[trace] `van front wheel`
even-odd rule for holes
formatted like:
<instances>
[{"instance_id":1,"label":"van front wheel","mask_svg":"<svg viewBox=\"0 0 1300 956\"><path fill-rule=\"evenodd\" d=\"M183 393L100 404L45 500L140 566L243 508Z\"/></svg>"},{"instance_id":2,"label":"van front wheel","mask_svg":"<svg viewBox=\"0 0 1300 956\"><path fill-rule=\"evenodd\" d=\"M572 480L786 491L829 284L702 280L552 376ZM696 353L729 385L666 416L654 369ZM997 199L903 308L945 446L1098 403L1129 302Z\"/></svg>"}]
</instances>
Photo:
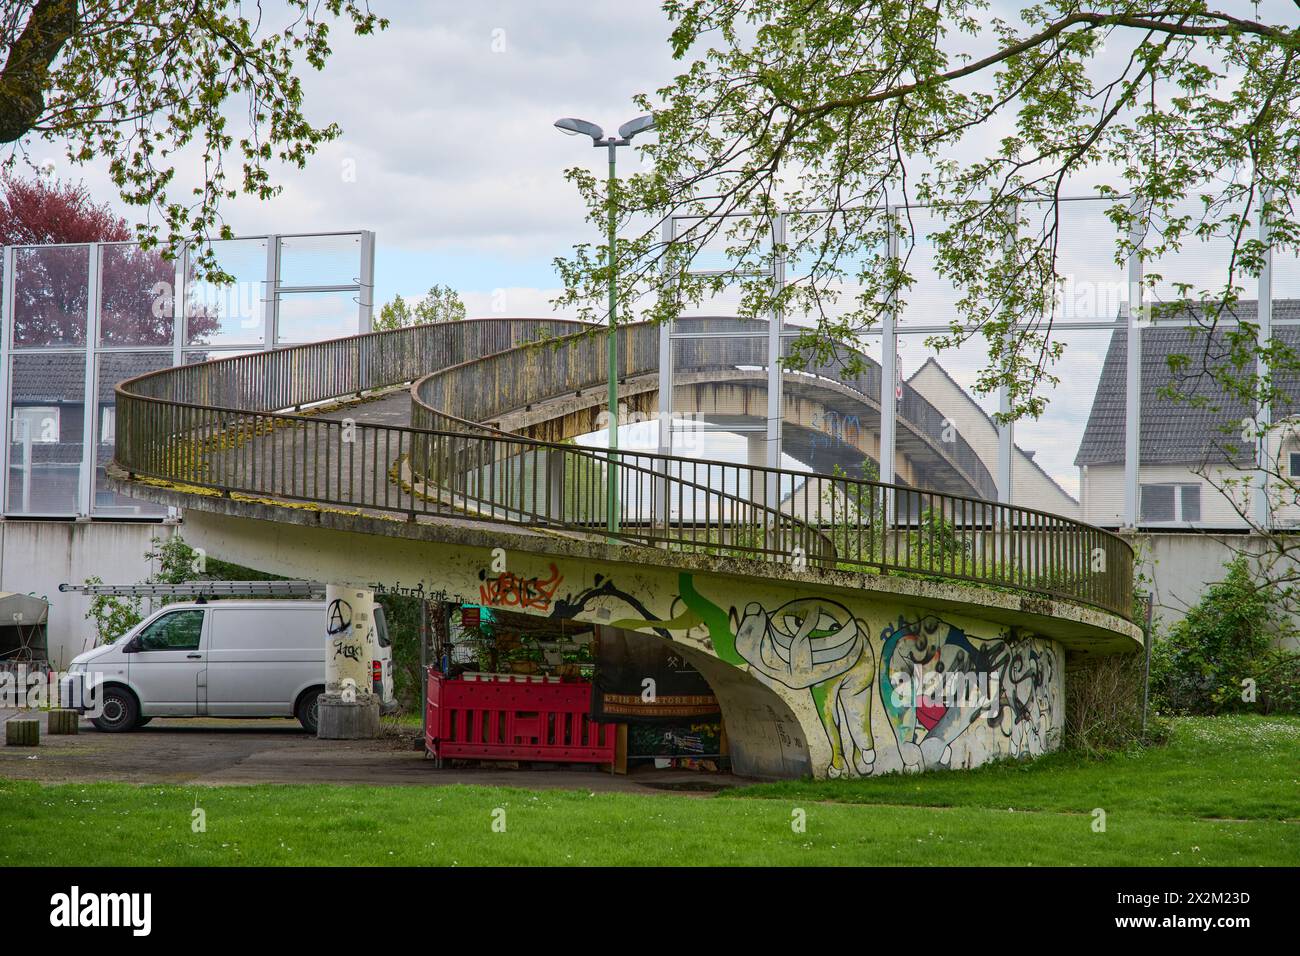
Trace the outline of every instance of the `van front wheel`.
<instances>
[{"instance_id":1,"label":"van front wheel","mask_svg":"<svg viewBox=\"0 0 1300 956\"><path fill-rule=\"evenodd\" d=\"M316 687L308 690L301 695L295 710L295 715L304 729L311 734L316 734L318 726L318 699L324 688Z\"/></svg>"},{"instance_id":2,"label":"van front wheel","mask_svg":"<svg viewBox=\"0 0 1300 956\"><path fill-rule=\"evenodd\" d=\"M122 732L135 729L139 719L139 705L133 693L121 687L110 687L102 690L100 716L92 719L93 725L102 732Z\"/></svg>"}]
</instances>

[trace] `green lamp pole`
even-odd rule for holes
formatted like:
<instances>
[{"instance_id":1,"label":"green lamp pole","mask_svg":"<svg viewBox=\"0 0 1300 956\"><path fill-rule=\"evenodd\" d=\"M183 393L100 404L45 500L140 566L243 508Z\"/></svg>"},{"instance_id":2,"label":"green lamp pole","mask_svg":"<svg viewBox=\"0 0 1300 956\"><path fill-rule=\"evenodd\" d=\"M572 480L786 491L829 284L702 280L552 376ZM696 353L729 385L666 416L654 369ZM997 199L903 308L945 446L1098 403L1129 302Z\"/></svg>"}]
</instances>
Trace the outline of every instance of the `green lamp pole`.
<instances>
[{"instance_id":1,"label":"green lamp pole","mask_svg":"<svg viewBox=\"0 0 1300 956\"><path fill-rule=\"evenodd\" d=\"M588 135L595 148L607 148L608 156L607 242L608 288L608 313L609 319L607 368L608 388L608 437L609 459L607 467L607 533L612 537L619 533L619 500L617 479L618 422L618 350L616 248L616 148L630 144L635 135L654 127L653 116L645 115L627 122L619 128L618 135L606 137L601 127L584 120L569 118L559 119L554 125L566 133Z\"/></svg>"}]
</instances>

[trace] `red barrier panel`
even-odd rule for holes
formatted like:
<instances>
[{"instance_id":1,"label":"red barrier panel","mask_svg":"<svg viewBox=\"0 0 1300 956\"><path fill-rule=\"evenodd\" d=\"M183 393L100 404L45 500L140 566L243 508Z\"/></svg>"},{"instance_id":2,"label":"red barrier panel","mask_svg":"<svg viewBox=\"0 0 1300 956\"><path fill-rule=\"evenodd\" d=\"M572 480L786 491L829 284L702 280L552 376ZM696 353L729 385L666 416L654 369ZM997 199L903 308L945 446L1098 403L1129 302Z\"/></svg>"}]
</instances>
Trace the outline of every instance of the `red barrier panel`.
<instances>
[{"instance_id":1,"label":"red barrier panel","mask_svg":"<svg viewBox=\"0 0 1300 956\"><path fill-rule=\"evenodd\" d=\"M520 760L614 764L617 724L592 722L590 715L592 687L591 683L525 683L510 681L448 679L432 668L428 669L426 749L439 760L450 757L474 759Z\"/></svg>"}]
</instances>

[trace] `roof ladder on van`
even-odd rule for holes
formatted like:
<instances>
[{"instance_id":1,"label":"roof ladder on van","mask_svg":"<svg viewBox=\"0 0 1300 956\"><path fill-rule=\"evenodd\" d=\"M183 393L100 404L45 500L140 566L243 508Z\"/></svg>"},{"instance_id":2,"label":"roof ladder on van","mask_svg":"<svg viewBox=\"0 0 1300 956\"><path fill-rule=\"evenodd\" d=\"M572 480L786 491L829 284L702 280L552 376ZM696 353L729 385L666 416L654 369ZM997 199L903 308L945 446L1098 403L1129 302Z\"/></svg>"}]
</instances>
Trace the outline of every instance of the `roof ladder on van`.
<instances>
[{"instance_id":1,"label":"roof ladder on van","mask_svg":"<svg viewBox=\"0 0 1300 956\"><path fill-rule=\"evenodd\" d=\"M285 597L320 598L324 596L326 587L325 583L297 580L277 581L194 581L174 584L160 583L132 584L60 584L59 591L65 593L80 593L92 596L109 596L163 598L190 598L253 597L281 598Z\"/></svg>"}]
</instances>

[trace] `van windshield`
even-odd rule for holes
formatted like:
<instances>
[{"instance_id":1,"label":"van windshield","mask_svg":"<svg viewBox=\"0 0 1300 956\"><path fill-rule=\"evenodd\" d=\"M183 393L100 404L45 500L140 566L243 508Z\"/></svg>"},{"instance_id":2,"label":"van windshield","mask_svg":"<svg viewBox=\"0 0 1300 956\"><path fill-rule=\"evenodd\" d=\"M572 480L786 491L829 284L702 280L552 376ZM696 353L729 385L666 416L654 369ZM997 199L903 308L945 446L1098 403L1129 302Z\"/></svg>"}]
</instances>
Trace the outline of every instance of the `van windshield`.
<instances>
[{"instance_id":1,"label":"van windshield","mask_svg":"<svg viewBox=\"0 0 1300 956\"><path fill-rule=\"evenodd\" d=\"M376 628L376 635L380 646L386 648L390 646L390 641L388 633L384 611L382 607L376 606L374 610L374 617Z\"/></svg>"}]
</instances>

